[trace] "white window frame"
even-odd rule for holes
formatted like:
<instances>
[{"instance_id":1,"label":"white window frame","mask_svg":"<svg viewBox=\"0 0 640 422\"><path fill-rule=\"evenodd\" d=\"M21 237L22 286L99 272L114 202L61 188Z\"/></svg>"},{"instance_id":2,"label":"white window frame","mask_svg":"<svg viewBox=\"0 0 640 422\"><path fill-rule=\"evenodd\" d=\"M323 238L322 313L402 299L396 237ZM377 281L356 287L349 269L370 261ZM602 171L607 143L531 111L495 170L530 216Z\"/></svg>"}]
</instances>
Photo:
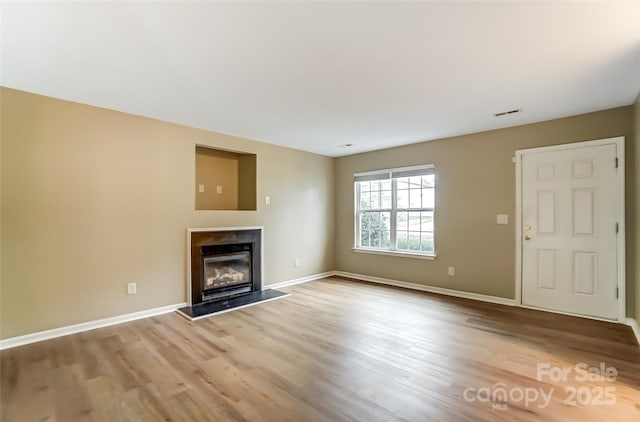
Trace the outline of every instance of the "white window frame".
<instances>
[{"instance_id":1,"label":"white window frame","mask_svg":"<svg viewBox=\"0 0 640 422\"><path fill-rule=\"evenodd\" d=\"M436 179L434 187L437 191L437 178L435 170L435 165L431 164L423 165L388 169L365 172L354 173L354 241L352 250L359 252L386 255L392 255L425 259L433 259L436 257L435 240L435 218L436 210L435 197L433 207L407 208L397 209L397 178L419 172L432 173ZM360 204L360 191L359 182L368 177L374 179L378 176L383 176L388 175L392 185L391 189L392 195L390 209L376 209L375 211L390 213L390 248L373 248L360 245L361 234L360 231L361 224L360 219L361 215ZM397 244L397 212L428 211L433 212L433 224L434 246L433 252L426 252L402 250L395 249ZM399 175L394 177L394 173Z\"/></svg>"}]
</instances>

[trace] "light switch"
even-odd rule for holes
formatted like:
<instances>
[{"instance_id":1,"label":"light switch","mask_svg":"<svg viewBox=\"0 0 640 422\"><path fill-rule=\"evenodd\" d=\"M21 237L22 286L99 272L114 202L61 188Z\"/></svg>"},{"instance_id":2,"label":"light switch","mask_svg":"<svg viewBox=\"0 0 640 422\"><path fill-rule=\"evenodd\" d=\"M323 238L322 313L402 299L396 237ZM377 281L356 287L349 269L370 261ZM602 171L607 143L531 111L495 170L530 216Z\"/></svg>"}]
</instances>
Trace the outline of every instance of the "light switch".
<instances>
[{"instance_id":1,"label":"light switch","mask_svg":"<svg viewBox=\"0 0 640 422\"><path fill-rule=\"evenodd\" d=\"M199 183L198 188L199 193L204 193L205 191L205 186L204 184L200 184Z\"/></svg>"},{"instance_id":2,"label":"light switch","mask_svg":"<svg viewBox=\"0 0 640 422\"><path fill-rule=\"evenodd\" d=\"M265 204L268 205L270 204L270 196L266 195L268 196L265 196Z\"/></svg>"},{"instance_id":3,"label":"light switch","mask_svg":"<svg viewBox=\"0 0 640 422\"><path fill-rule=\"evenodd\" d=\"M218 194L222 194L222 186L220 185L219 184L216 188L217 195Z\"/></svg>"},{"instance_id":4,"label":"light switch","mask_svg":"<svg viewBox=\"0 0 640 422\"><path fill-rule=\"evenodd\" d=\"M497 221L496 219L497 224L500 224L505 225L509 223L509 219L508 215L500 214L498 215L497 216Z\"/></svg>"}]
</instances>

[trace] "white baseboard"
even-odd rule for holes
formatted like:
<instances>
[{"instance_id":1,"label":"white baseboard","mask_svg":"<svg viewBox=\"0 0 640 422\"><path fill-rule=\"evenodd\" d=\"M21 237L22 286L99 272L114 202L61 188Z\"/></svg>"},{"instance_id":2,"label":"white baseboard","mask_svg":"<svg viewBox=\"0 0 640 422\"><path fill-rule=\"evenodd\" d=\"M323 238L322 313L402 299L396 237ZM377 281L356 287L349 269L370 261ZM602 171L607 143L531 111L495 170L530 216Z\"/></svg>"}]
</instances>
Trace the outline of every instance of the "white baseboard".
<instances>
[{"instance_id":1,"label":"white baseboard","mask_svg":"<svg viewBox=\"0 0 640 422\"><path fill-rule=\"evenodd\" d=\"M626 323L627 325L631 327L634 333L638 343L640 346L640 326L638 322L635 319L631 318L627 318Z\"/></svg>"},{"instance_id":2,"label":"white baseboard","mask_svg":"<svg viewBox=\"0 0 640 422\"><path fill-rule=\"evenodd\" d=\"M525 306L517 303L514 299L510 299L499 297L449 289L401 281L340 271L334 271L332 275L378 283L439 294L505 305L516 306L548 312L552 312L609 322L619 322L614 321L578 315L552 311ZM634 318L626 318L626 325L631 327L639 344L640 344L640 325Z\"/></svg>"},{"instance_id":3,"label":"white baseboard","mask_svg":"<svg viewBox=\"0 0 640 422\"><path fill-rule=\"evenodd\" d=\"M77 324L0 340L0 350L3 350L76 333L109 326L172 312L187 305L186 303L180 303L118 316ZM330 271L264 286L266 288L271 288L275 289L290 286L333 276L337 276L410 289L498 304L513 306L517 305L514 299L510 299L425 285L341 271ZM640 326L634 318L627 318L626 324L631 327L640 345Z\"/></svg>"},{"instance_id":4,"label":"white baseboard","mask_svg":"<svg viewBox=\"0 0 640 422\"><path fill-rule=\"evenodd\" d=\"M7 349L28 344L76 333L104 327L109 326L176 311L179 308L186 306L186 303L181 303L122 315L96 320L33 333L5 339L0 341L0 350Z\"/></svg>"},{"instance_id":5,"label":"white baseboard","mask_svg":"<svg viewBox=\"0 0 640 422\"><path fill-rule=\"evenodd\" d=\"M506 298L505 298L468 292L450 289L420 284L389 279L339 271L335 271L333 275L360 280L410 289L445 295L504 305L515 306L516 304L515 300Z\"/></svg>"},{"instance_id":6,"label":"white baseboard","mask_svg":"<svg viewBox=\"0 0 640 422\"><path fill-rule=\"evenodd\" d=\"M296 279L289 280L268 285L262 287L267 288L276 289L290 286L320 279L325 278L336 275L336 271L330 271L328 272L320 273Z\"/></svg>"},{"instance_id":7,"label":"white baseboard","mask_svg":"<svg viewBox=\"0 0 640 422\"><path fill-rule=\"evenodd\" d=\"M140 319L172 312L188 305L185 303L180 303L133 313L72 325L0 340L0 350L3 350L28 344L55 338L67 335L90 330ZM286 281L264 286L264 288L273 288L275 289L324 278L334 275L332 271Z\"/></svg>"},{"instance_id":8,"label":"white baseboard","mask_svg":"<svg viewBox=\"0 0 640 422\"><path fill-rule=\"evenodd\" d=\"M463 298L492 303L514 306L516 305L516 300L499 297L449 289L408 282L377 277L360 274L341 271L330 271L323 273L317 274L301 278L273 284L263 287L276 289L334 276L338 276L388 285L410 289Z\"/></svg>"},{"instance_id":9,"label":"white baseboard","mask_svg":"<svg viewBox=\"0 0 640 422\"><path fill-rule=\"evenodd\" d=\"M180 303L133 313L67 326L57 328L53 329L0 340L0 350L3 350L67 335L90 330L140 319L172 312L188 305L185 303ZM305 277L272 284L264 287L275 289L324 278L334 275L334 271L330 271Z\"/></svg>"}]
</instances>

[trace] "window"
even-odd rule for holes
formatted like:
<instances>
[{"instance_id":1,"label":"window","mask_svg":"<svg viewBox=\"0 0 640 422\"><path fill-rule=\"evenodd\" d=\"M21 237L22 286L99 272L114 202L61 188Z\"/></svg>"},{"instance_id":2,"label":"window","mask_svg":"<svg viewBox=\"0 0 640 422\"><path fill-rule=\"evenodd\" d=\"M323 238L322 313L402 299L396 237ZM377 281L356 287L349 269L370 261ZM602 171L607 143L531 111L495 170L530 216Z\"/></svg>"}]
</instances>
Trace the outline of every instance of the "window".
<instances>
[{"instance_id":1,"label":"window","mask_svg":"<svg viewBox=\"0 0 640 422\"><path fill-rule=\"evenodd\" d=\"M414 167L385 170L355 174L356 232L355 249L435 256L434 235L435 186L435 173L433 164Z\"/></svg>"}]
</instances>

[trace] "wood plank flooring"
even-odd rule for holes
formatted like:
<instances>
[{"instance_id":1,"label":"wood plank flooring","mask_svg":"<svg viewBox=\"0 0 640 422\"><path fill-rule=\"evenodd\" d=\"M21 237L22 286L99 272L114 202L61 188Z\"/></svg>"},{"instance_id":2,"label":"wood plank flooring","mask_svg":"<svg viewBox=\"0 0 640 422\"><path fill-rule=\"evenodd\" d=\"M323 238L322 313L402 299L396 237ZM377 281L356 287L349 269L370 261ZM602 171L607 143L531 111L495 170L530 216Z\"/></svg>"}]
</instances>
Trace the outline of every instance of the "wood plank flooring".
<instances>
[{"instance_id":1,"label":"wood plank flooring","mask_svg":"<svg viewBox=\"0 0 640 422\"><path fill-rule=\"evenodd\" d=\"M192 322L173 313L1 351L1 417L3 422L52 421L460 421L623 421L640 420L640 350L629 327L536 311L453 298L335 278L331 278L282 289L293 294L286 298ZM613 367L618 372L616 378L583 380L580 365ZM538 376L538 364L551 371ZM564 370L567 377L553 377Z\"/></svg>"}]
</instances>

